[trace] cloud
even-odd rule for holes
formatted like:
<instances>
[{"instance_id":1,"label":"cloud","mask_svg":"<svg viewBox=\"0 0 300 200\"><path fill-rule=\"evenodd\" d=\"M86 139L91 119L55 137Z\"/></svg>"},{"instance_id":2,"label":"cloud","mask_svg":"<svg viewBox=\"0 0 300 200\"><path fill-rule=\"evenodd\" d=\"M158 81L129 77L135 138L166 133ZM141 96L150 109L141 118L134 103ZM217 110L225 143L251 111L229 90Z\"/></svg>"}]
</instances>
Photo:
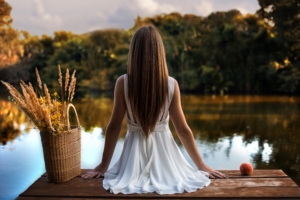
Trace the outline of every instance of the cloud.
<instances>
[{"instance_id":1,"label":"cloud","mask_svg":"<svg viewBox=\"0 0 300 200\"><path fill-rule=\"evenodd\" d=\"M33 14L29 19L32 25L36 26L37 29L44 29L48 30L53 28L51 27L61 27L62 23L62 19L56 14L49 14L45 9L43 4L41 0L34 0L33 3L34 10Z\"/></svg>"},{"instance_id":2,"label":"cloud","mask_svg":"<svg viewBox=\"0 0 300 200\"><path fill-rule=\"evenodd\" d=\"M233 9L239 9L243 14L250 13L255 13L259 8L257 0L184 0L98 0L63 0L7 0L13 8L12 13L13 21L13 28L27 30L32 34L42 35L47 34L51 35L55 31L63 29L69 31L80 34L97 29L114 28L122 28L127 29L132 27L135 19L138 15L142 17L151 16L163 13L178 12L182 14L193 14L203 16L208 16L211 12L222 11L227 11Z\"/></svg>"},{"instance_id":3,"label":"cloud","mask_svg":"<svg viewBox=\"0 0 300 200\"><path fill-rule=\"evenodd\" d=\"M104 14L101 12L97 12L96 15L96 17L104 21L108 19L108 16Z\"/></svg>"},{"instance_id":4,"label":"cloud","mask_svg":"<svg viewBox=\"0 0 300 200\"><path fill-rule=\"evenodd\" d=\"M125 0L118 8L113 14L111 14L107 21L108 24L113 27L119 27L127 29L132 27L134 24L134 20L138 15L142 17L151 16L152 16L163 13L168 13L180 10L180 7L172 5L171 3L159 3L158 1L152 0Z\"/></svg>"},{"instance_id":5,"label":"cloud","mask_svg":"<svg viewBox=\"0 0 300 200\"><path fill-rule=\"evenodd\" d=\"M134 3L136 3L135 11L139 13L144 13L152 15L160 13L168 13L176 11L176 7L172 5L168 4L160 4L157 2L153 0L134 0Z\"/></svg>"},{"instance_id":6,"label":"cloud","mask_svg":"<svg viewBox=\"0 0 300 200\"><path fill-rule=\"evenodd\" d=\"M213 10L213 6L211 2L207 0L201 0L203 1L199 1L197 6L196 4L195 7L195 8L198 13L197 14L197 15L206 16L210 14Z\"/></svg>"},{"instance_id":7,"label":"cloud","mask_svg":"<svg viewBox=\"0 0 300 200\"><path fill-rule=\"evenodd\" d=\"M249 12L246 8L242 7L237 7L236 9L238 10L244 15L248 14Z\"/></svg>"},{"instance_id":8,"label":"cloud","mask_svg":"<svg viewBox=\"0 0 300 200\"><path fill-rule=\"evenodd\" d=\"M211 2L213 6L213 12L218 11L226 11L230 10L235 9L239 10L244 15L248 13L254 14L259 8L258 1L254 0L223 0L221 4L219 0L211 0Z\"/></svg>"}]
</instances>

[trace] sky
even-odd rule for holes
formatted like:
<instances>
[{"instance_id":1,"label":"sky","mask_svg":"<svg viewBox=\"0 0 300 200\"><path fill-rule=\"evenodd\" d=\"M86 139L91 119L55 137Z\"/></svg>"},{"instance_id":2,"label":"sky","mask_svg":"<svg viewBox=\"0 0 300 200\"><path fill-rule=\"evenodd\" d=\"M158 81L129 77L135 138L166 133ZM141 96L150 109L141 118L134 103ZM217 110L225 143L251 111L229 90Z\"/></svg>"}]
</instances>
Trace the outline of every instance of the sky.
<instances>
[{"instance_id":1,"label":"sky","mask_svg":"<svg viewBox=\"0 0 300 200\"><path fill-rule=\"evenodd\" d=\"M178 12L182 14L194 14L200 16L206 16L213 12L220 11L227 11L233 9L239 9L243 15L249 13L253 14L259 9L258 0L5 0L13 7L11 14L13 21L12 27L19 30L26 30L33 35L40 35L44 34L51 35L56 31L62 30L71 31L78 34L100 29L117 28L129 29L133 26L134 20L138 15L142 17L151 16L164 13Z\"/></svg>"}]
</instances>

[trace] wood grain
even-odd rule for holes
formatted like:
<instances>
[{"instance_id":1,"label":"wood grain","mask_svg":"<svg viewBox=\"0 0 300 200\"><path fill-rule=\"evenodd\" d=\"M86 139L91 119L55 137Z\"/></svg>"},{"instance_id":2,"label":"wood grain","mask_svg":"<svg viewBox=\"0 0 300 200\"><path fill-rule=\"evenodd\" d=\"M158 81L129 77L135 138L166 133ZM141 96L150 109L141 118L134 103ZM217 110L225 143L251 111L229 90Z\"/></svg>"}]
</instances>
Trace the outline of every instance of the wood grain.
<instances>
[{"instance_id":1,"label":"wood grain","mask_svg":"<svg viewBox=\"0 0 300 200\"><path fill-rule=\"evenodd\" d=\"M247 176L243 175L242 176L238 170L217 170L225 174L230 178L270 178L288 177L282 170L278 169L273 169L275 170L254 170L252 174ZM82 169L81 172L81 174L83 174L89 171L91 171L91 169ZM45 172L42 176L42 177L46 177L47 175ZM77 176L80 177L81 175Z\"/></svg>"},{"instance_id":2,"label":"wood grain","mask_svg":"<svg viewBox=\"0 0 300 200\"><path fill-rule=\"evenodd\" d=\"M212 179L211 184L207 187L192 193L187 193L167 195L159 195L155 193L139 194L132 194L128 195L120 194L112 194L102 188L102 178L98 179L84 179L79 176L66 183L58 184L48 183L47 178L45 174L29 187L26 191L22 193L18 199L43 199L43 200L47 199L51 200L60 198L67 199L88 199L99 198L122 199L220 199L258 199L300 199L300 188L281 170L255 170L251 176L241 176L238 170L223 170L221 171L226 174L231 178L227 179ZM83 174L90 170L82 170Z\"/></svg>"}]
</instances>

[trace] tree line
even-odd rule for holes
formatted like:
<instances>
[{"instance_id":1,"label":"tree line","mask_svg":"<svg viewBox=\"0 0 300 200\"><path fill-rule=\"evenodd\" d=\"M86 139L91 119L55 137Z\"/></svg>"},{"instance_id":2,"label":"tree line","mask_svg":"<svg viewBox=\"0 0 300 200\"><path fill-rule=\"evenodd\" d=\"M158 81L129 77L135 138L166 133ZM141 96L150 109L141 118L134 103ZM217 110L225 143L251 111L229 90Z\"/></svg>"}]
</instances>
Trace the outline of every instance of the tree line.
<instances>
[{"instance_id":1,"label":"tree line","mask_svg":"<svg viewBox=\"0 0 300 200\"><path fill-rule=\"evenodd\" d=\"M134 26L128 30L118 29L97 30L83 34L75 34L71 32L63 31L54 32L54 36L44 35L40 37L31 35L26 31L20 31L13 29L10 14L11 7L4 1L0 0L0 29L0 79L16 85L21 79L35 83L35 67L39 70L42 78L53 91L57 88L57 68L58 64L64 69L76 70L77 82L76 96L80 97L87 96L95 96L112 93L116 79L127 71L127 56L131 38L136 30L143 25L151 25L156 27L161 35L165 46L167 62L170 76L176 78L183 93L204 94L210 93L217 94L300 94L300 64L299 60L300 52L300 3L295 0L283 0L277 1L259 0L260 9L254 14L243 15L237 10L232 10L225 12L215 12L205 17L189 14L182 15L178 13L162 14L151 17L142 18L138 16L135 20Z\"/></svg>"}]
</instances>

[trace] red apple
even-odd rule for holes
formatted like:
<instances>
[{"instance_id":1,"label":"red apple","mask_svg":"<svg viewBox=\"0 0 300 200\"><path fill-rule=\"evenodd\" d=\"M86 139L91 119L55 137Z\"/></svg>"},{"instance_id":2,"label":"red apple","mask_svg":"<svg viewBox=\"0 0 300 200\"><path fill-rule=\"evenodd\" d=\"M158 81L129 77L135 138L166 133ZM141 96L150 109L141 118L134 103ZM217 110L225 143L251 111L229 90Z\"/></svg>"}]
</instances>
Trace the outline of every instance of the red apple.
<instances>
[{"instance_id":1,"label":"red apple","mask_svg":"<svg viewBox=\"0 0 300 200\"><path fill-rule=\"evenodd\" d=\"M251 164L249 163L242 163L240 166L240 171L242 175L248 175L252 174L253 170L253 168Z\"/></svg>"}]
</instances>

